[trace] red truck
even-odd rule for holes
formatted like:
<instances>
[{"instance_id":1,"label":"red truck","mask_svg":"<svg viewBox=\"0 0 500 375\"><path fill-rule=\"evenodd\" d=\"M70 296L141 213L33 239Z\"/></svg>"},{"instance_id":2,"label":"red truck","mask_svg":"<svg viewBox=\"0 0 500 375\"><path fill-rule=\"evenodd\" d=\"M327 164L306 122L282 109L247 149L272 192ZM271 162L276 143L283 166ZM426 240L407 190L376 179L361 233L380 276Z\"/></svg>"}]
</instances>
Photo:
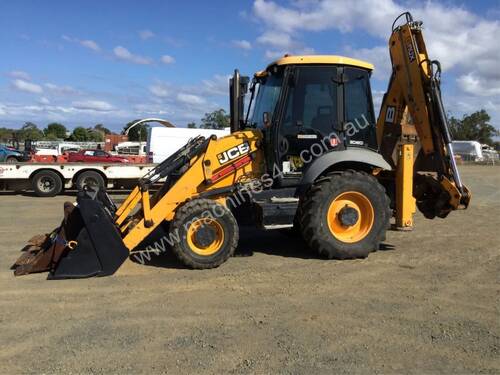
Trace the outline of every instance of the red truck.
<instances>
[{"instance_id":1,"label":"red truck","mask_svg":"<svg viewBox=\"0 0 500 375\"><path fill-rule=\"evenodd\" d=\"M84 149L77 152L69 153L68 156L68 162L74 162L97 163L129 163L129 160L127 158L115 155L112 155L102 150L97 149L97 150L88 149Z\"/></svg>"}]
</instances>

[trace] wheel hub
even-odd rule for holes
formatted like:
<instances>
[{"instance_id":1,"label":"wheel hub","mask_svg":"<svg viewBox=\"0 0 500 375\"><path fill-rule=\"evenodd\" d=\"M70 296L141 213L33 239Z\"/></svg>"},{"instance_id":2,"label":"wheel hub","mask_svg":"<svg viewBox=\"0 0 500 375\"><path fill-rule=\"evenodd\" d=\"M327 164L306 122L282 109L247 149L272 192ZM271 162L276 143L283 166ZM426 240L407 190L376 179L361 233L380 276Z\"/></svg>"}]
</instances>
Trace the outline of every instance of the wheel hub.
<instances>
[{"instance_id":1,"label":"wheel hub","mask_svg":"<svg viewBox=\"0 0 500 375\"><path fill-rule=\"evenodd\" d=\"M192 251L201 256L209 256L215 254L223 246L224 240L224 231L221 224L217 220L211 219L198 219L189 226L187 236L187 242Z\"/></svg>"},{"instance_id":2,"label":"wheel hub","mask_svg":"<svg viewBox=\"0 0 500 375\"><path fill-rule=\"evenodd\" d=\"M368 197L362 193L357 191L347 191L340 194L332 200L327 212L327 216L328 226L333 236L339 240L346 243L353 243L363 240L371 231L375 218L374 209Z\"/></svg>"},{"instance_id":3,"label":"wheel hub","mask_svg":"<svg viewBox=\"0 0 500 375\"><path fill-rule=\"evenodd\" d=\"M199 246L203 247L207 247L216 240L216 233L215 229L211 226L207 225L201 225L198 229L194 234L194 240Z\"/></svg>"},{"instance_id":4,"label":"wheel hub","mask_svg":"<svg viewBox=\"0 0 500 375\"><path fill-rule=\"evenodd\" d=\"M356 224L358 222L359 218L359 214L357 210L347 205L346 205L339 211L338 216L339 219L341 224L346 227L352 226Z\"/></svg>"},{"instance_id":5,"label":"wheel hub","mask_svg":"<svg viewBox=\"0 0 500 375\"><path fill-rule=\"evenodd\" d=\"M49 178L46 177L42 178L38 184L40 190L46 191L50 191L52 188L54 184L54 182Z\"/></svg>"}]
</instances>

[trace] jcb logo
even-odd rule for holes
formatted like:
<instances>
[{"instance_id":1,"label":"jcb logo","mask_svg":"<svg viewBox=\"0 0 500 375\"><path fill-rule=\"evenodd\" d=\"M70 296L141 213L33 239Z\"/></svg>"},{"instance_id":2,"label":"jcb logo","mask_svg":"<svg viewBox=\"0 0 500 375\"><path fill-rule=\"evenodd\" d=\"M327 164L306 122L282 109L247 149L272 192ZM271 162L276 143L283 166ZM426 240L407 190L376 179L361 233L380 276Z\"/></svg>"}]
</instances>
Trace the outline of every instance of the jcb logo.
<instances>
[{"instance_id":1,"label":"jcb logo","mask_svg":"<svg viewBox=\"0 0 500 375\"><path fill-rule=\"evenodd\" d=\"M241 144L223 152L217 155L218 160L221 165L222 165L230 161L235 159L240 156L246 154L250 152L250 147L248 143L249 142L245 142Z\"/></svg>"},{"instance_id":2,"label":"jcb logo","mask_svg":"<svg viewBox=\"0 0 500 375\"><path fill-rule=\"evenodd\" d=\"M407 48L408 56L410 63L414 61L416 57L415 50L414 51L413 45L411 41L408 41L407 44Z\"/></svg>"}]
</instances>

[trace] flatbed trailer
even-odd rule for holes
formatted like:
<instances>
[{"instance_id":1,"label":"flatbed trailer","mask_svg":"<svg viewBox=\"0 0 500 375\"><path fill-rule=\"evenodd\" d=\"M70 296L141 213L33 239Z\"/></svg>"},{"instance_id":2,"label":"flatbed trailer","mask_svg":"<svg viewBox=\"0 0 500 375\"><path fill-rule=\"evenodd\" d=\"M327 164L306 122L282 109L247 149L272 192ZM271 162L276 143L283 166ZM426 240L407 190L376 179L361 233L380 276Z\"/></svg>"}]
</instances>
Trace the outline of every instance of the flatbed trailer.
<instances>
[{"instance_id":1,"label":"flatbed trailer","mask_svg":"<svg viewBox=\"0 0 500 375\"><path fill-rule=\"evenodd\" d=\"M109 188L129 188L136 185L138 179L154 168L155 164L116 164L86 163L0 163L0 190L12 190L16 191L33 190L38 197L51 197L59 194L66 189L80 189L86 184Z\"/></svg>"}]
</instances>

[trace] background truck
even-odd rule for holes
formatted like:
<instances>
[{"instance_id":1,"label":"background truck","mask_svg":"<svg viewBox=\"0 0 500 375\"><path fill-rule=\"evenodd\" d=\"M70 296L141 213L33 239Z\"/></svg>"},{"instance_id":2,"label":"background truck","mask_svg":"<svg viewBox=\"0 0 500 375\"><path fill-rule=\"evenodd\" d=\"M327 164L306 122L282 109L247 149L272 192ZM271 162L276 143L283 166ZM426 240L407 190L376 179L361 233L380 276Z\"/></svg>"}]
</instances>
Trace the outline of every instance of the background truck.
<instances>
[{"instance_id":1,"label":"background truck","mask_svg":"<svg viewBox=\"0 0 500 375\"><path fill-rule=\"evenodd\" d=\"M135 185L140 177L152 170L154 166L149 164L133 164L131 163L117 164L57 163L40 164L22 163L0 163L0 190L33 190L37 196L44 197L51 197L60 193L65 189L82 189L85 184L98 187L115 188L127 188Z\"/></svg>"}]
</instances>

